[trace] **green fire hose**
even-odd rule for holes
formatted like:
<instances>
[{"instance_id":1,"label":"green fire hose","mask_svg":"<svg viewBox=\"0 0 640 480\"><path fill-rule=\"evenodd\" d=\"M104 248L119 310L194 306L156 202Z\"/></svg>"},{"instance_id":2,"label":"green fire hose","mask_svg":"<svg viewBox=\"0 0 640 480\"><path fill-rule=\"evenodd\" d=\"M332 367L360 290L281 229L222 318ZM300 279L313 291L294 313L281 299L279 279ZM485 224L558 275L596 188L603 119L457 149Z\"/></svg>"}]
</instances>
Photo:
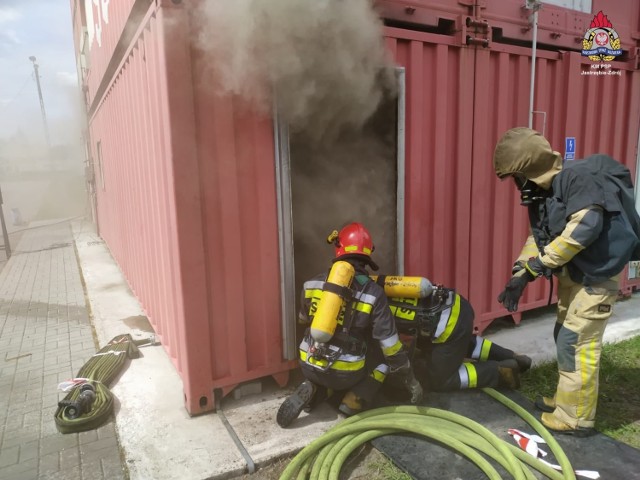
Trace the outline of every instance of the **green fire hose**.
<instances>
[{"instance_id":1,"label":"green fire hose","mask_svg":"<svg viewBox=\"0 0 640 480\"><path fill-rule=\"evenodd\" d=\"M558 443L538 420L514 402L495 390L487 388L485 392L515 412L531 425L546 442L562 469L562 474L513 445L501 439L479 423L453 412L429 407L407 406L391 406L367 411L349 418L335 426L298 453L282 473L280 480L306 479L317 480L337 480L342 466L349 455L361 445L379 436L396 433L411 433L421 435L447 445L474 463L492 480L501 480L500 474L481 453L494 460L516 480L535 480L534 470L553 480L575 480L574 470Z\"/></svg>"},{"instance_id":2,"label":"green fire hose","mask_svg":"<svg viewBox=\"0 0 640 480\"><path fill-rule=\"evenodd\" d=\"M115 336L107 345L102 348L83 365L77 374L78 378L87 380L71 390L59 404L54 416L57 429L62 433L74 433L97 428L108 420L113 411L113 395L108 388L123 368L127 359L139 358L138 344L149 343L150 340L134 341L130 334Z\"/></svg>"}]
</instances>

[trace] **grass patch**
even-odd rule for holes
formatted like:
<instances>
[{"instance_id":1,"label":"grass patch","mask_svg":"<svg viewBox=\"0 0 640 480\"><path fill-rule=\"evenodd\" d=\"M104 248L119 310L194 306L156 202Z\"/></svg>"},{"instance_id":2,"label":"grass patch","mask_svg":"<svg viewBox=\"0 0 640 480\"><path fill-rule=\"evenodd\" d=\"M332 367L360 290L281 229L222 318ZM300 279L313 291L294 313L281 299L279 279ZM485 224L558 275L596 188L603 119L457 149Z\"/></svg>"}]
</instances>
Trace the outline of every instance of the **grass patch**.
<instances>
[{"instance_id":1,"label":"grass patch","mask_svg":"<svg viewBox=\"0 0 640 480\"><path fill-rule=\"evenodd\" d=\"M392 461L385 457L384 457L371 462L367 466L368 475L365 477L369 480L411 480L414 478L407 474L393 464Z\"/></svg>"},{"instance_id":2,"label":"grass patch","mask_svg":"<svg viewBox=\"0 0 640 480\"><path fill-rule=\"evenodd\" d=\"M601 358L599 395L595 427L599 431L613 438L636 448L640 448L640 336L617 343L604 345ZM521 393L533 401L537 395L553 396L558 381L557 362L550 362L535 367L522 377Z\"/></svg>"}]
</instances>

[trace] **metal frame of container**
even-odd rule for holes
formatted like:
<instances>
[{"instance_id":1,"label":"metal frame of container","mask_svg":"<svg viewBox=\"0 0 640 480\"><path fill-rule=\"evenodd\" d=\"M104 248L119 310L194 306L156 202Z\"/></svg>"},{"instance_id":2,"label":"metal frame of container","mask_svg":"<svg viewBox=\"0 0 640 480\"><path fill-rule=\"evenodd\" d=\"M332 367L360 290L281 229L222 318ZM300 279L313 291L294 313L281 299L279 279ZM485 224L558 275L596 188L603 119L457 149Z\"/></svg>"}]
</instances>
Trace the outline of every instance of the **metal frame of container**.
<instances>
[{"instance_id":1,"label":"metal frame of container","mask_svg":"<svg viewBox=\"0 0 640 480\"><path fill-rule=\"evenodd\" d=\"M255 114L242 99L211 95L211 86L196 82L205 65L190 43L193 26L189 2L166 0L127 0L112 2L71 1L75 37L89 120L90 156L94 165L100 148L101 168L95 168L98 224L101 233L181 376L188 413L196 414L215 409L215 401L243 382L272 375L281 386L288 381L295 345L281 322L291 301L291 278L287 277L286 230L291 227L286 205L278 197L288 176L276 159L287 136L272 119ZM478 332L506 312L495 300L527 231L527 222L512 186L495 180L490 164L493 147L503 130L527 123L531 33L520 1L442 1L437 6L425 0L376 2L385 22L385 44L406 77L404 176L403 251L405 274L425 276L458 289L470 299L476 311ZM578 157L600 148L624 162L636 174L640 120L640 77L638 71L640 4L629 0L610 6L602 0L594 0L594 12L601 6L610 16L629 54L614 66L623 72L617 82L580 82L580 72L590 64L575 51L575 38L589 25L590 15L550 6L541 10L537 64L536 111L546 111L546 133L556 150L570 134L578 139ZM524 298L522 311L547 304L548 291L543 282L535 283ZM92 10L93 18L101 18L101 45L89 40L85 6L113 9L105 13ZM627 292L639 283L627 280L623 287ZM593 98L613 98L613 103L593 102ZM543 128L538 115L536 128Z\"/></svg>"}]
</instances>

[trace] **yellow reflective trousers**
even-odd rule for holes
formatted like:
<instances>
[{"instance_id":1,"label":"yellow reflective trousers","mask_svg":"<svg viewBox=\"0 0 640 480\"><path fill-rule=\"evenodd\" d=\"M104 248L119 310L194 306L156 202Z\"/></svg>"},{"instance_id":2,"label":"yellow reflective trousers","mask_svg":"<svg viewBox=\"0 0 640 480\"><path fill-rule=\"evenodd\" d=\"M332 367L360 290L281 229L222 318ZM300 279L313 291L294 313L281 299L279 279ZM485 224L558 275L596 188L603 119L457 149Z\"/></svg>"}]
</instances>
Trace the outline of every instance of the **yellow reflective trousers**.
<instances>
[{"instance_id":1,"label":"yellow reflective trousers","mask_svg":"<svg viewBox=\"0 0 640 480\"><path fill-rule=\"evenodd\" d=\"M559 377L555 398L556 402L555 417L573 427L594 427L598 394L600 361L603 334L617 297L619 276L614 277L603 283L591 286L586 286L574 282L564 272L558 276L558 298L557 321L554 333L556 343Z\"/></svg>"}]
</instances>

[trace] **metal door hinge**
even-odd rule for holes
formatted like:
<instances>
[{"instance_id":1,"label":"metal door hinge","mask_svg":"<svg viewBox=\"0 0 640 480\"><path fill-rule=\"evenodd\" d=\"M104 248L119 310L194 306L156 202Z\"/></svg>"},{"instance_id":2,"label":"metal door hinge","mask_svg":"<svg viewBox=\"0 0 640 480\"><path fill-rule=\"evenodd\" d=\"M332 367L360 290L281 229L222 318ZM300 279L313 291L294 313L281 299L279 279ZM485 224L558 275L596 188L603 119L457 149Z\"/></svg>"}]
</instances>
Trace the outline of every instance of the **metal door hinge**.
<instances>
[{"instance_id":1,"label":"metal door hinge","mask_svg":"<svg viewBox=\"0 0 640 480\"><path fill-rule=\"evenodd\" d=\"M462 18L460 31L461 35L461 43L464 45L476 45L488 48L490 45L492 33L492 29L487 20L475 18L470 16L463 16Z\"/></svg>"}]
</instances>

